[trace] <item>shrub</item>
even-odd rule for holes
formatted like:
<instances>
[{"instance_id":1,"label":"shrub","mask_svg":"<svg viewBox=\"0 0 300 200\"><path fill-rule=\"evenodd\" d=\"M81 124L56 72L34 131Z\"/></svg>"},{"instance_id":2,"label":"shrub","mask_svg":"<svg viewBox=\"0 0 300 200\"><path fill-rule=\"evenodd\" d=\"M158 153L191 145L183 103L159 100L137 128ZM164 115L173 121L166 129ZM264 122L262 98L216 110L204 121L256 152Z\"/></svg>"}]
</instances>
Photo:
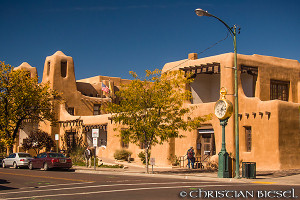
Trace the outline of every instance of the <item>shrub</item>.
<instances>
[{"instance_id":1,"label":"shrub","mask_svg":"<svg viewBox=\"0 0 300 200\"><path fill-rule=\"evenodd\" d=\"M180 162L178 157L175 155L171 154L169 158L168 159L171 163L174 167L175 166L179 165Z\"/></svg>"},{"instance_id":2,"label":"shrub","mask_svg":"<svg viewBox=\"0 0 300 200\"><path fill-rule=\"evenodd\" d=\"M216 162L208 161L206 165L207 170L212 171L217 171L218 169L218 163Z\"/></svg>"},{"instance_id":3,"label":"shrub","mask_svg":"<svg viewBox=\"0 0 300 200\"><path fill-rule=\"evenodd\" d=\"M72 162L74 165L85 166L85 159L84 154L85 148L81 146L80 148L80 146L76 148L73 148L72 152L69 153L69 156L72 160Z\"/></svg>"},{"instance_id":4,"label":"shrub","mask_svg":"<svg viewBox=\"0 0 300 200\"><path fill-rule=\"evenodd\" d=\"M115 150L117 151L114 153L114 158L118 160L128 160L128 158L132 153L127 150L123 149L119 150Z\"/></svg>"},{"instance_id":5,"label":"shrub","mask_svg":"<svg viewBox=\"0 0 300 200\"><path fill-rule=\"evenodd\" d=\"M138 156L141 160L143 164L146 164L145 152L143 151L139 153ZM149 150L148 155L148 164L150 159L151 154Z\"/></svg>"}]
</instances>

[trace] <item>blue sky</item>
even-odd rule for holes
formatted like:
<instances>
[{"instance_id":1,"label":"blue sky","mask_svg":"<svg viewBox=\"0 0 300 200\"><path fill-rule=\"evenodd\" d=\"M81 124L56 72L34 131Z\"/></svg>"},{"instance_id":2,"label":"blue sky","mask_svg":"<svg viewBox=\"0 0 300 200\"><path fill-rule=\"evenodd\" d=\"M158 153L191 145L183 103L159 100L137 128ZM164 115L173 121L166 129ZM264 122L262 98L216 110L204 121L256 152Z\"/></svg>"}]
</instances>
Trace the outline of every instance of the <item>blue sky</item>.
<instances>
[{"instance_id":1,"label":"blue sky","mask_svg":"<svg viewBox=\"0 0 300 200\"><path fill-rule=\"evenodd\" d=\"M300 44L300 0L294 0L159 0L73 0L30 0L22 1L14 0L10 1L0 0L0 20L1 24L0 39L0 60L17 67L23 62L27 62L32 66L37 68L41 79L45 58L59 50L74 58L76 80L99 75L126 78L131 78L128 71L134 71L141 75L147 69L153 70L157 68L162 69L165 63L187 58L188 53L199 53L225 37L227 33L225 26L212 17L199 17L193 12L197 8L201 8L220 18L230 26L236 24L241 27L241 32L237 37L238 53L248 55L257 54L300 60L299 48ZM226 40L200 54L199 57L205 57L229 52L233 52L232 40L229 36Z\"/></svg>"}]
</instances>

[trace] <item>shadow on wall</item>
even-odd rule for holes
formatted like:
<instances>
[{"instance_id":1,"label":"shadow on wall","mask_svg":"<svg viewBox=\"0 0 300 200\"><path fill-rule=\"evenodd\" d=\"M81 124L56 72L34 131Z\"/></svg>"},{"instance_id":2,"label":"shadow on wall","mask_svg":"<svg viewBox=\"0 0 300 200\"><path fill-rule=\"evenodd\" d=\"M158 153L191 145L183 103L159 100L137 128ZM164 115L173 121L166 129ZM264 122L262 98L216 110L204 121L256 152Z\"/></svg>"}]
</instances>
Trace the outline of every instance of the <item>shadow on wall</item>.
<instances>
[{"instance_id":1,"label":"shadow on wall","mask_svg":"<svg viewBox=\"0 0 300 200\"><path fill-rule=\"evenodd\" d=\"M76 82L77 87L78 91L79 91L84 95L86 96L97 97L98 94L99 96L99 93L97 91L90 83Z\"/></svg>"}]
</instances>

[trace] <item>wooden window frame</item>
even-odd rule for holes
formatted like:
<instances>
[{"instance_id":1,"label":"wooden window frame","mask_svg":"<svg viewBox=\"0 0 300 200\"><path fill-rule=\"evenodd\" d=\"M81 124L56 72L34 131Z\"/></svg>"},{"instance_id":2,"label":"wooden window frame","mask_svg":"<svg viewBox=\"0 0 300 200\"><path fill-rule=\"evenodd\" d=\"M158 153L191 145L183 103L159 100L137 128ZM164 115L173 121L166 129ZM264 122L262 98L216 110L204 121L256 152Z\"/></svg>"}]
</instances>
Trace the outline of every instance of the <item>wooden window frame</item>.
<instances>
[{"instance_id":1,"label":"wooden window frame","mask_svg":"<svg viewBox=\"0 0 300 200\"><path fill-rule=\"evenodd\" d=\"M271 79L270 84L270 100L277 100L288 101L289 99L289 91L290 83L289 81L285 81L275 80Z\"/></svg>"},{"instance_id":2,"label":"wooden window frame","mask_svg":"<svg viewBox=\"0 0 300 200\"><path fill-rule=\"evenodd\" d=\"M245 130L245 144L246 152L251 152L252 150L252 127L250 126L244 126Z\"/></svg>"}]
</instances>

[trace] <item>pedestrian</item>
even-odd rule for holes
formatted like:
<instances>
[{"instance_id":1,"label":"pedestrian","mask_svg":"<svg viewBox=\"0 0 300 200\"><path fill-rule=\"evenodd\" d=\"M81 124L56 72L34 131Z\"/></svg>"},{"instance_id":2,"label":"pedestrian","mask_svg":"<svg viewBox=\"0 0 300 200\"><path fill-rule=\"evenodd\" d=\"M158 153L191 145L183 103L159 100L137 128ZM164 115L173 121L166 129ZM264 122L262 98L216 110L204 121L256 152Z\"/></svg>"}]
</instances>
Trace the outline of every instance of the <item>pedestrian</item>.
<instances>
[{"instance_id":1,"label":"pedestrian","mask_svg":"<svg viewBox=\"0 0 300 200\"><path fill-rule=\"evenodd\" d=\"M89 167L90 169L91 165L91 151L88 145L87 148L84 153L84 154L86 161L86 167Z\"/></svg>"},{"instance_id":2,"label":"pedestrian","mask_svg":"<svg viewBox=\"0 0 300 200\"><path fill-rule=\"evenodd\" d=\"M192 167L192 169L194 169L195 157L194 158L195 153L193 147L189 147L191 148L187 151L188 167L190 170L190 164Z\"/></svg>"}]
</instances>

